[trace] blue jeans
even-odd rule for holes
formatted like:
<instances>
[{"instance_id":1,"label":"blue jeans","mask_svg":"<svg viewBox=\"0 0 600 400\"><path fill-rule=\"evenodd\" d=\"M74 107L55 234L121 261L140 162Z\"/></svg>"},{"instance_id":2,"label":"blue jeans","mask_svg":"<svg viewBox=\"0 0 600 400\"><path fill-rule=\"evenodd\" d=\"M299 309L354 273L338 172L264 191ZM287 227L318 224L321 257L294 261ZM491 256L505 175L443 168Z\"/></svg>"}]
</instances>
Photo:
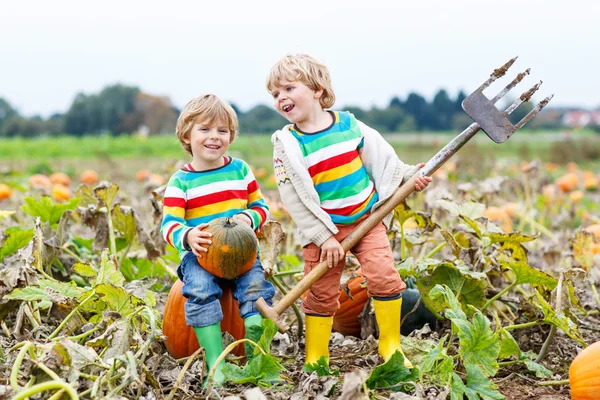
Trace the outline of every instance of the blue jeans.
<instances>
[{"instance_id":1,"label":"blue jeans","mask_svg":"<svg viewBox=\"0 0 600 400\"><path fill-rule=\"evenodd\" d=\"M190 251L184 257L177 270L178 277L184 283L181 294L189 300L185 303L185 314L187 326L200 327L212 325L224 319L219 299L223 293L219 283L227 280L212 275L200 266L195 255ZM244 318L259 313L255 303L261 296L270 306L275 292L274 285L265 279L262 265L258 257L250 271L234 279L234 289L233 296L239 302L240 316Z\"/></svg>"}]
</instances>

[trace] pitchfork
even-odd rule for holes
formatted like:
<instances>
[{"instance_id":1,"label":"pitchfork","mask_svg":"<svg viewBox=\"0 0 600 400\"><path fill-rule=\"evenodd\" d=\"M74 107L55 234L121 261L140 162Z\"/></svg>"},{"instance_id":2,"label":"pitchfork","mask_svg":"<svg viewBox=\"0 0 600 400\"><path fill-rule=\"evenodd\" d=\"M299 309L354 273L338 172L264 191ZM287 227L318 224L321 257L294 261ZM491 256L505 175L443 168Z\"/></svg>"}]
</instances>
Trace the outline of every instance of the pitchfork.
<instances>
[{"instance_id":1,"label":"pitchfork","mask_svg":"<svg viewBox=\"0 0 600 400\"><path fill-rule=\"evenodd\" d=\"M525 92L502 113L494 105L530 73L530 68L521 73L493 98L489 100L482 92L499 78L504 76L518 57L515 57L499 68L495 70L485 82L462 102L462 107L475 122L457 136L426 163L424 167L395 191L392 196L357 226L355 230L340 243L346 252L354 247L363 236L378 224L388 214L414 191L417 174L424 176L430 176L458 151L462 147L482 128L490 139L497 143L505 142L515 132L542 110L552 100L553 95L546 97L523 118L515 126L506 118L522 103L530 100L532 95L540 88L541 81ZM258 309L263 316L274 321L282 333L290 328L281 318L281 314L295 302L313 283L328 271L328 261L323 261L313 269L272 308L260 297L256 303Z\"/></svg>"}]
</instances>

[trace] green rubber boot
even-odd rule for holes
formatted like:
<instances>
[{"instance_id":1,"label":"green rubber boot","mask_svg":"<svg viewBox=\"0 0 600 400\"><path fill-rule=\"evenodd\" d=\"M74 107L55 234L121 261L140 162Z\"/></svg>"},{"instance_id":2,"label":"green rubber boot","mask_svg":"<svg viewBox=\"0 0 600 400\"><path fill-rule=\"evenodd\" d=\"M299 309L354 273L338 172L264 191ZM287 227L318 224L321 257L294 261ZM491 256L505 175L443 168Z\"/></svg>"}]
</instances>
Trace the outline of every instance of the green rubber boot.
<instances>
[{"instance_id":1,"label":"green rubber boot","mask_svg":"<svg viewBox=\"0 0 600 400\"><path fill-rule=\"evenodd\" d=\"M252 327L261 327L261 323L263 319L262 314L255 314L244 318L245 331L246 330L245 338L249 339L256 342L260 339L259 331ZM254 353L255 346L247 342L244 343L246 358L246 362L250 362L253 357Z\"/></svg>"},{"instance_id":2,"label":"green rubber boot","mask_svg":"<svg viewBox=\"0 0 600 400\"><path fill-rule=\"evenodd\" d=\"M223 351L223 346L221 332L220 322L211 325L203 327L195 327L193 328L198 339L200 346L204 348L207 367L209 372L211 370L220 355ZM224 365L224 361L222 361L217 368L213 377L213 384L219 386L224 384L225 378L222 372L222 368ZM206 385L206 380L203 384Z\"/></svg>"}]
</instances>

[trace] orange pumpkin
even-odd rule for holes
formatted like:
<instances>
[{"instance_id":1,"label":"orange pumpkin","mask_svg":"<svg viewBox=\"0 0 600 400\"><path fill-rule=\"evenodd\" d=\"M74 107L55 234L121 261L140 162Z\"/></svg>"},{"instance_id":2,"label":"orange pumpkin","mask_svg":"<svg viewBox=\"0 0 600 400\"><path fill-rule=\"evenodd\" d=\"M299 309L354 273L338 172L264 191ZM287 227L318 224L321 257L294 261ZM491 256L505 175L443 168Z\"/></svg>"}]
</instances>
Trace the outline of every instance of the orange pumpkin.
<instances>
[{"instance_id":1,"label":"orange pumpkin","mask_svg":"<svg viewBox=\"0 0 600 400\"><path fill-rule=\"evenodd\" d=\"M257 256L258 248L258 240L253 230L245 223L239 222L232 218L217 218L212 220L204 230L208 232L212 233L211 244L207 247L207 251L202 257L198 257L198 262L202 267L213 275L227 279L233 279L249 271L253 266Z\"/></svg>"},{"instance_id":2,"label":"orange pumpkin","mask_svg":"<svg viewBox=\"0 0 600 400\"><path fill-rule=\"evenodd\" d=\"M491 221L498 225L504 232L508 232L512 231L513 226L512 221L510 217L505 210L497 207L488 207L484 212L484 216L488 218Z\"/></svg>"},{"instance_id":3,"label":"orange pumpkin","mask_svg":"<svg viewBox=\"0 0 600 400\"><path fill-rule=\"evenodd\" d=\"M155 185L160 186L165 184L166 182L165 178L159 174L152 173L148 176L147 180L149 183Z\"/></svg>"},{"instance_id":4,"label":"orange pumpkin","mask_svg":"<svg viewBox=\"0 0 600 400\"><path fill-rule=\"evenodd\" d=\"M593 234L596 238L596 239L600 240L600 224L593 224L583 229L586 231Z\"/></svg>"},{"instance_id":5,"label":"orange pumpkin","mask_svg":"<svg viewBox=\"0 0 600 400\"><path fill-rule=\"evenodd\" d=\"M577 174L573 173L568 173L563 176L558 178L556 181L556 185L564 192L569 192L573 190L579 186L579 178Z\"/></svg>"},{"instance_id":6,"label":"orange pumpkin","mask_svg":"<svg viewBox=\"0 0 600 400\"><path fill-rule=\"evenodd\" d=\"M29 185L34 189L51 189L52 185L52 183L49 178L45 175L41 174L33 174L29 179Z\"/></svg>"},{"instance_id":7,"label":"orange pumpkin","mask_svg":"<svg viewBox=\"0 0 600 400\"><path fill-rule=\"evenodd\" d=\"M185 318L184 304L188 300L182 294L183 281L177 280L172 287L168 296L164 311L163 326L163 333L167 338L165 342L167 350L173 357L177 359L190 356L200 347L196 336L193 327L187 326ZM237 340L244 338L245 332L244 321L240 316L239 306L237 301L233 296L233 291L231 285L225 284L221 285L223 293L220 299L223 315L223 319L221 322L221 332L228 332ZM233 354L240 356L245 356L244 345L240 344L234 349Z\"/></svg>"},{"instance_id":8,"label":"orange pumpkin","mask_svg":"<svg viewBox=\"0 0 600 400\"><path fill-rule=\"evenodd\" d=\"M139 182L143 182L147 180L151 173L149 170L145 169L141 170L139 170L136 174L136 180Z\"/></svg>"},{"instance_id":9,"label":"orange pumpkin","mask_svg":"<svg viewBox=\"0 0 600 400\"><path fill-rule=\"evenodd\" d=\"M55 184L60 184L66 186L66 187L70 186L71 182L71 181L70 177L66 174L61 172L57 172L50 175L50 180L52 184L57 185Z\"/></svg>"},{"instance_id":10,"label":"orange pumpkin","mask_svg":"<svg viewBox=\"0 0 600 400\"><path fill-rule=\"evenodd\" d=\"M0 201L2 200L9 199L12 195L12 190L8 185L4 184L0 184Z\"/></svg>"},{"instance_id":11,"label":"orange pumpkin","mask_svg":"<svg viewBox=\"0 0 600 400\"><path fill-rule=\"evenodd\" d=\"M585 349L579 354L575 358L571 364L569 371L569 376L571 396L571 400L590 400L599 398L600 388L600 342L596 342Z\"/></svg>"},{"instance_id":12,"label":"orange pumpkin","mask_svg":"<svg viewBox=\"0 0 600 400\"><path fill-rule=\"evenodd\" d=\"M359 337L361 330L361 325L358 317L367 303L368 299L367 290L362 285L365 280L361 273L359 275L347 281L340 292L339 303L340 301L340 307L334 316L333 325L333 331L338 332L344 335L351 335ZM348 296L348 291L352 297Z\"/></svg>"},{"instance_id":13,"label":"orange pumpkin","mask_svg":"<svg viewBox=\"0 0 600 400\"><path fill-rule=\"evenodd\" d=\"M68 200L72 195L70 190L68 187L61 184L56 184L52 186L51 194L52 198L56 201L58 202L62 202Z\"/></svg>"},{"instance_id":14,"label":"orange pumpkin","mask_svg":"<svg viewBox=\"0 0 600 400\"><path fill-rule=\"evenodd\" d=\"M88 185L94 185L98 183L99 179L97 172L93 170L85 170L81 173L80 177L80 181L85 184Z\"/></svg>"},{"instance_id":15,"label":"orange pumpkin","mask_svg":"<svg viewBox=\"0 0 600 400\"><path fill-rule=\"evenodd\" d=\"M575 190L569 194L569 198L571 202L576 203L580 203L584 196L584 195L583 191L579 190Z\"/></svg>"}]
</instances>

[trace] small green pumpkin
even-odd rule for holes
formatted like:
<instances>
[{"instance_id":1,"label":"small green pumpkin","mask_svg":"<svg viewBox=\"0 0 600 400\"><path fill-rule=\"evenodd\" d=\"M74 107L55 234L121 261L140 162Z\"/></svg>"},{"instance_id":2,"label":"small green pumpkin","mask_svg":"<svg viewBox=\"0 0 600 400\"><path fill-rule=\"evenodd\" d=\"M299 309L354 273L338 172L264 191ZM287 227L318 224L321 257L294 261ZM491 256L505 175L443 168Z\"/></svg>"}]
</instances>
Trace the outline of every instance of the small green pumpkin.
<instances>
[{"instance_id":1,"label":"small green pumpkin","mask_svg":"<svg viewBox=\"0 0 600 400\"><path fill-rule=\"evenodd\" d=\"M212 243L207 248L207 252L197 259L202 267L213 275L229 280L234 279L244 274L250 270L254 264L257 256L258 248L258 240L253 230L245 223L239 222L232 218L217 218L212 220L204 230L213 234L211 238Z\"/></svg>"}]
</instances>

